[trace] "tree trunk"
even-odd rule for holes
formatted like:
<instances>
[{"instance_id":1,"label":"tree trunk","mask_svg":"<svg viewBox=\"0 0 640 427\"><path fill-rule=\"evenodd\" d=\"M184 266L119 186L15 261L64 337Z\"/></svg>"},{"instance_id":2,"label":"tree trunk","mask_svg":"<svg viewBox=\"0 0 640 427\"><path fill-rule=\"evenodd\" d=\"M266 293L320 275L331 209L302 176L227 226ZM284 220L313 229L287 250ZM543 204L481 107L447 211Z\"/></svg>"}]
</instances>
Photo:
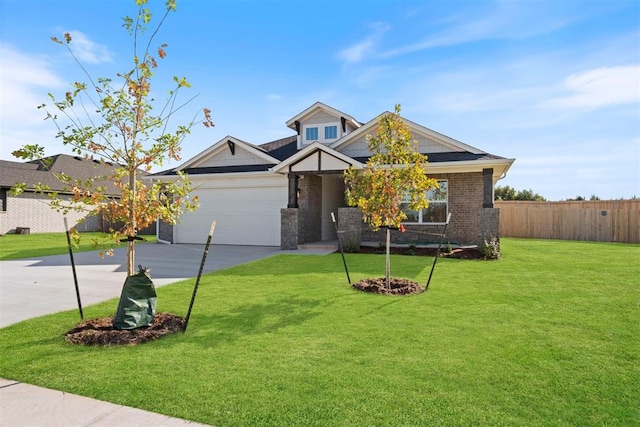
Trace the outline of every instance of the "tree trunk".
<instances>
[{"instance_id":1,"label":"tree trunk","mask_svg":"<svg viewBox=\"0 0 640 427\"><path fill-rule=\"evenodd\" d=\"M391 228L387 227L386 232L386 283L386 287L391 290L390 281L390 229Z\"/></svg>"},{"instance_id":2,"label":"tree trunk","mask_svg":"<svg viewBox=\"0 0 640 427\"><path fill-rule=\"evenodd\" d=\"M131 190L131 197L129 213L129 219L131 226L130 234L136 232L137 226L134 205L136 201L137 193L136 170L129 170L129 186ZM127 275L130 276L134 275L135 263L135 241L131 238L127 243ZM134 237L133 235L128 237Z\"/></svg>"}]
</instances>

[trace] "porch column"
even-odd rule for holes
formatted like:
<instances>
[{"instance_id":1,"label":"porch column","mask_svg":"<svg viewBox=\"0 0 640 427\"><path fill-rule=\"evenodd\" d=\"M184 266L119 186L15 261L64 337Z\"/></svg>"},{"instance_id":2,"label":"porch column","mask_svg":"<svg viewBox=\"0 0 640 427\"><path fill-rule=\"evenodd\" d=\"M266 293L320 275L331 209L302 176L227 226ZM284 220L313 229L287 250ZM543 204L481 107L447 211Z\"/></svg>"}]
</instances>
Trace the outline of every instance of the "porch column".
<instances>
[{"instance_id":1,"label":"porch column","mask_svg":"<svg viewBox=\"0 0 640 427\"><path fill-rule=\"evenodd\" d=\"M298 175L294 173L288 173L288 203L287 208L298 208L298 193L297 195L298 189Z\"/></svg>"},{"instance_id":2,"label":"porch column","mask_svg":"<svg viewBox=\"0 0 640 427\"><path fill-rule=\"evenodd\" d=\"M493 199L493 168L483 169L483 208L494 208Z\"/></svg>"}]
</instances>

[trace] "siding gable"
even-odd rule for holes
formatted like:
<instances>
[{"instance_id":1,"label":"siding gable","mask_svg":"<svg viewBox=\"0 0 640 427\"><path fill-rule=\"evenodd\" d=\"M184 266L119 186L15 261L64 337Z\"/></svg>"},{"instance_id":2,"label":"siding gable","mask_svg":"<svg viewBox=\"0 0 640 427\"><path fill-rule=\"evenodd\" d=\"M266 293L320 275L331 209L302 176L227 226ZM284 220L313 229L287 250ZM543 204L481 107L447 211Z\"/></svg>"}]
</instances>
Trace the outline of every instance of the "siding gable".
<instances>
[{"instance_id":1,"label":"siding gable","mask_svg":"<svg viewBox=\"0 0 640 427\"><path fill-rule=\"evenodd\" d=\"M408 126L414 140L418 143L418 152L425 154L455 152L467 152L476 154L483 153L482 151L429 129L403 118L403 119ZM371 155L366 139L367 134L375 134L379 116L367 123L352 133L337 141L330 147L343 154L355 158L367 157Z\"/></svg>"},{"instance_id":2,"label":"siding gable","mask_svg":"<svg viewBox=\"0 0 640 427\"><path fill-rule=\"evenodd\" d=\"M181 170L218 167L251 166L260 165L273 165L279 163L279 160L269 155L265 150L230 136L227 136L206 150L184 163L179 167L174 170Z\"/></svg>"},{"instance_id":3,"label":"siding gable","mask_svg":"<svg viewBox=\"0 0 640 427\"><path fill-rule=\"evenodd\" d=\"M223 144L218 152L214 153L209 157L203 160L194 167L214 167L229 166L248 165L273 164L273 162L260 157L247 150L239 144L235 144L234 150L233 154L228 144Z\"/></svg>"}]
</instances>

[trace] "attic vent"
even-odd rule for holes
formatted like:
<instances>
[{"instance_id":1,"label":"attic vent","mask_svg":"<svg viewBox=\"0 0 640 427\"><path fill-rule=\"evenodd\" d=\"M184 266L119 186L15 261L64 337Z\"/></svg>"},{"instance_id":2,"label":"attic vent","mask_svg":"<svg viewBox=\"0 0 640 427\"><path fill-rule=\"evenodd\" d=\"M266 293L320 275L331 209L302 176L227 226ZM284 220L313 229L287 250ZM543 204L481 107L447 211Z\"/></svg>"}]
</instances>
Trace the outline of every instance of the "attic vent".
<instances>
[{"instance_id":1,"label":"attic vent","mask_svg":"<svg viewBox=\"0 0 640 427\"><path fill-rule=\"evenodd\" d=\"M233 141L229 140L228 139L227 143L231 152L232 155L235 155L235 143Z\"/></svg>"}]
</instances>

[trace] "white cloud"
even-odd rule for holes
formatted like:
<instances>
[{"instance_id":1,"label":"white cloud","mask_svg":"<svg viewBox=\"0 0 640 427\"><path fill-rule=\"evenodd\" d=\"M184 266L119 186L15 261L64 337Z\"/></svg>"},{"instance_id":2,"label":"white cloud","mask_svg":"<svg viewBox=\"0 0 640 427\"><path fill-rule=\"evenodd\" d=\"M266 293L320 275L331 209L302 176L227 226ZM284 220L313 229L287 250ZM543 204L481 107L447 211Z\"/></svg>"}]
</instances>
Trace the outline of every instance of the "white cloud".
<instances>
[{"instance_id":1,"label":"white cloud","mask_svg":"<svg viewBox=\"0 0 640 427\"><path fill-rule=\"evenodd\" d=\"M47 101L46 93L53 88L61 88L66 84L51 70L48 61L43 58L22 53L3 43L0 47L0 55L3 59L3 65L0 69L0 106L3 121L7 124L12 124L16 122L31 122L43 119L43 114L37 110L37 106Z\"/></svg>"},{"instance_id":2,"label":"white cloud","mask_svg":"<svg viewBox=\"0 0 640 427\"><path fill-rule=\"evenodd\" d=\"M640 65L631 65L629 66L605 67L588 70L568 76L562 84L564 94L550 100L545 103L548 107L557 108L595 109L609 106L627 104L640 104Z\"/></svg>"},{"instance_id":3,"label":"white cloud","mask_svg":"<svg viewBox=\"0 0 640 427\"><path fill-rule=\"evenodd\" d=\"M93 64L98 64L108 62L113 62L113 55L107 46L96 43L91 40L83 33L79 31L69 31L72 38L72 40L69 46L80 62L83 62Z\"/></svg>"},{"instance_id":4,"label":"white cloud","mask_svg":"<svg viewBox=\"0 0 640 427\"><path fill-rule=\"evenodd\" d=\"M0 158L12 160L11 152L25 144L47 144L48 150L52 148L51 144L56 144L55 135L55 129L51 122L43 120L45 115L43 111L37 109L37 106L48 101L47 93L55 89L66 87L65 82L55 74L46 58L27 54L19 51L6 44L0 44L0 55L3 59L3 65L0 69L0 118L2 122L1 144Z\"/></svg>"},{"instance_id":5,"label":"white cloud","mask_svg":"<svg viewBox=\"0 0 640 427\"><path fill-rule=\"evenodd\" d=\"M532 3L532 8L525 2L497 1L478 8L466 8L461 12L449 18L447 27L427 35L422 40L394 48L380 54L380 58L389 58L435 48L446 47L478 41L494 39L522 39L555 31L568 25L574 19L569 15L554 15Z\"/></svg>"},{"instance_id":6,"label":"white cloud","mask_svg":"<svg viewBox=\"0 0 640 427\"><path fill-rule=\"evenodd\" d=\"M387 24L378 22L370 25L372 32L369 36L362 41L340 51L337 56L338 58L348 63L357 63L363 61L368 56L374 53L376 46L382 37L390 28Z\"/></svg>"}]
</instances>

